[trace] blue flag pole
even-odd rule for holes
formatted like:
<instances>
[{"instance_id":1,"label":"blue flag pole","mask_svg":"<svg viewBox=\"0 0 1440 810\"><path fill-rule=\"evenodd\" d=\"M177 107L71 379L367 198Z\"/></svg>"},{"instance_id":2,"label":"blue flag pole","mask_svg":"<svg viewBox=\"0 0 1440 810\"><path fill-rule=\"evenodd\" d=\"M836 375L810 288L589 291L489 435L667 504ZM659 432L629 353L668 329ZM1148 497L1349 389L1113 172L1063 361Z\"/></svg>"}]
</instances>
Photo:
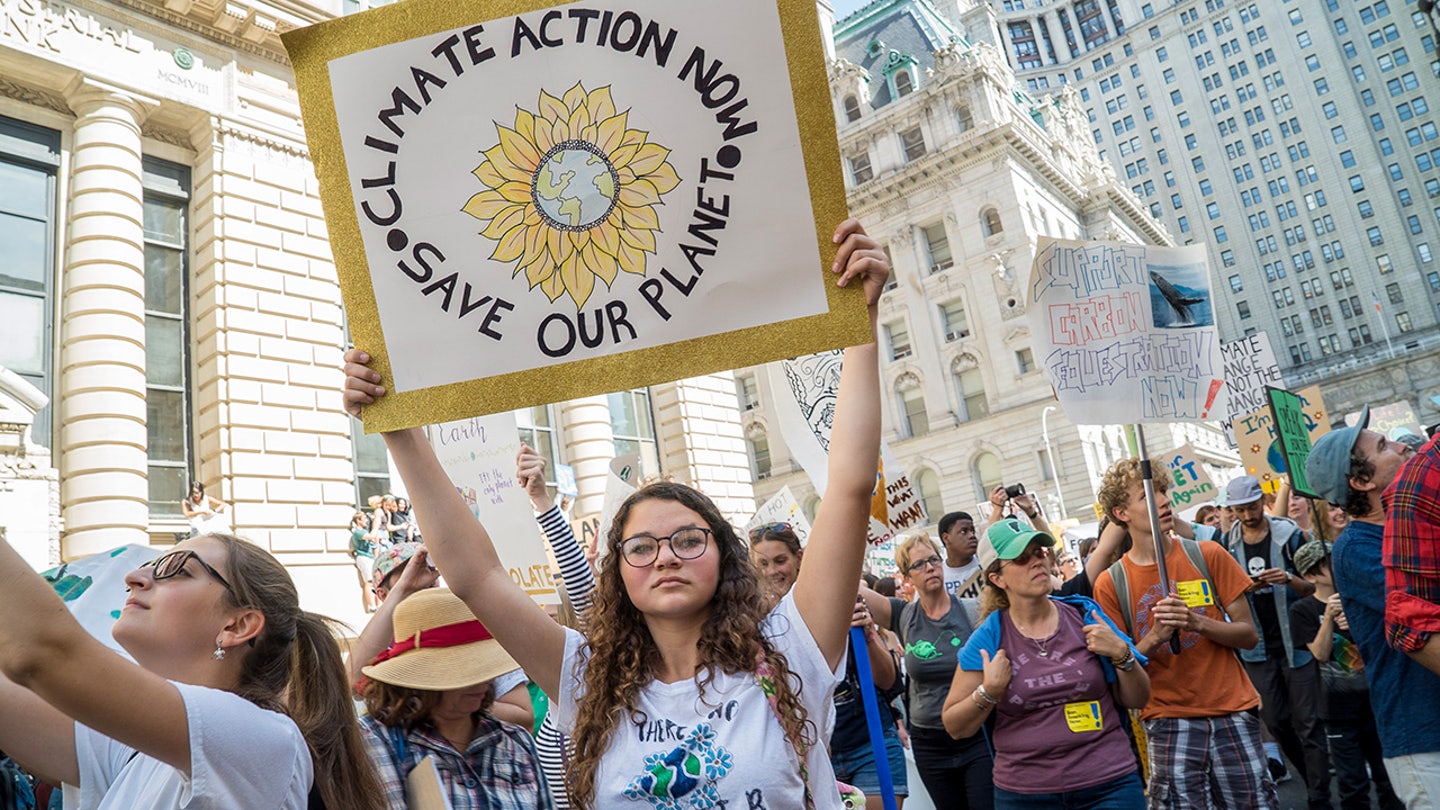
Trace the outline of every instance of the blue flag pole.
<instances>
[{"instance_id":1,"label":"blue flag pole","mask_svg":"<svg viewBox=\"0 0 1440 810\"><path fill-rule=\"evenodd\" d=\"M881 789L885 810L897 810L896 798L888 760L888 753L880 720L877 697L873 679L864 628L851 627L851 645L854 652L861 696L865 712L867 726Z\"/></svg>"}]
</instances>

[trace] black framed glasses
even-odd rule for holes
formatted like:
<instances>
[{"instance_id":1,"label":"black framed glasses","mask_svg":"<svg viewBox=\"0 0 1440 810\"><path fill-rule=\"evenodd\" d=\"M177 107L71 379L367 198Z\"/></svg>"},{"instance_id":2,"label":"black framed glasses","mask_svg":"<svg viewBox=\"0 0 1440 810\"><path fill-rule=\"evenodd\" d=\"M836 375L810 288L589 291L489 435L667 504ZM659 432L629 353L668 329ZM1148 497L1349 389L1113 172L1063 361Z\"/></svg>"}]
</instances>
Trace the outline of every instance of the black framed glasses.
<instances>
[{"instance_id":1,"label":"black framed glasses","mask_svg":"<svg viewBox=\"0 0 1440 810\"><path fill-rule=\"evenodd\" d=\"M193 551L189 550L176 550L162 555L155 559L144 563L139 567L146 568L153 568L152 578L157 582L175 577L183 571L187 563L192 559L229 591L232 597L238 602L239 598L232 587L216 569L208 564Z\"/></svg>"},{"instance_id":2,"label":"black framed glasses","mask_svg":"<svg viewBox=\"0 0 1440 810\"><path fill-rule=\"evenodd\" d=\"M940 565L942 561L938 556L932 556L913 562L908 565L906 569L907 573L911 573L921 569Z\"/></svg>"},{"instance_id":3,"label":"black framed glasses","mask_svg":"<svg viewBox=\"0 0 1440 810\"><path fill-rule=\"evenodd\" d=\"M687 527L678 530L667 537L658 538L648 535L636 535L621 541L620 552L625 562L633 567L642 568L652 565L658 558L661 541L668 542L672 552L679 559L693 559L702 555L708 545L709 538L712 532L709 528Z\"/></svg>"}]
</instances>

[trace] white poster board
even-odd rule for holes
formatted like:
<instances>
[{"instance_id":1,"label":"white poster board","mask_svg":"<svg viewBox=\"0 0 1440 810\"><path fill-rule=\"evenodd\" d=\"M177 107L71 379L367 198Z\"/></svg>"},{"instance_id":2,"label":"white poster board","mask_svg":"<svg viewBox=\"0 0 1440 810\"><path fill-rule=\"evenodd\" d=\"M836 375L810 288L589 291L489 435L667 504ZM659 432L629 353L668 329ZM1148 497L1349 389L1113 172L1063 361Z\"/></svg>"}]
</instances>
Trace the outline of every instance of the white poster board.
<instances>
[{"instance_id":1,"label":"white poster board","mask_svg":"<svg viewBox=\"0 0 1440 810\"><path fill-rule=\"evenodd\" d=\"M752 530L763 525L773 523L789 523L802 546L807 543L811 527L800 505L788 486L784 486L758 509L746 528Z\"/></svg>"},{"instance_id":2,"label":"white poster board","mask_svg":"<svg viewBox=\"0 0 1440 810\"><path fill-rule=\"evenodd\" d=\"M114 650L124 652L112 636L111 629L120 614L129 595L125 577L144 563L159 557L166 549L131 544L78 559L42 573L80 624L93 636Z\"/></svg>"},{"instance_id":3,"label":"white poster board","mask_svg":"<svg viewBox=\"0 0 1440 810\"><path fill-rule=\"evenodd\" d=\"M1284 387L1282 374L1266 332L1260 331L1255 334L1221 344L1225 383L1216 410L1227 415L1220 423L1231 448L1238 448L1234 425L1236 419L1267 407L1265 392L1266 386ZM1218 405L1222 399L1225 403L1222 408Z\"/></svg>"},{"instance_id":4,"label":"white poster board","mask_svg":"<svg viewBox=\"0 0 1440 810\"><path fill-rule=\"evenodd\" d=\"M516 479L516 459L521 442L514 413L504 413L433 425L429 431L431 442L443 468L476 517L485 527L511 578L539 604L551 605L560 603L557 585L528 496Z\"/></svg>"},{"instance_id":5,"label":"white poster board","mask_svg":"<svg viewBox=\"0 0 1440 810\"><path fill-rule=\"evenodd\" d=\"M1208 418L1222 384L1222 365L1207 261L1204 246L1172 248L1109 242L1081 242L1041 238L1032 270L1028 313L1035 349L1068 419L1074 424L1124 424L1202 420Z\"/></svg>"}]
</instances>

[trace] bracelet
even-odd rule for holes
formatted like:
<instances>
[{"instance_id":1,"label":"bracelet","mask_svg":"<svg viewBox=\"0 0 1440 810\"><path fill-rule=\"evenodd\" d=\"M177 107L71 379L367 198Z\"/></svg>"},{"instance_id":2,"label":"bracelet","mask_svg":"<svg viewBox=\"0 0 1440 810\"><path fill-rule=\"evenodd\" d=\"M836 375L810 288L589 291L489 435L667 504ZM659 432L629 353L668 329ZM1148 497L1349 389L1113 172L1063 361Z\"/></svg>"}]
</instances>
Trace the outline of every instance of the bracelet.
<instances>
[{"instance_id":1,"label":"bracelet","mask_svg":"<svg viewBox=\"0 0 1440 810\"><path fill-rule=\"evenodd\" d=\"M1133 650L1127 649L1126 654L1120 659L1111 659L1112 665L1122 671L1128 672L1133 670L1137 662Z\"/></svg>"},{"instance_id":2,"label":"bracelet","mask_svg":"<svg viewBox=\"0 0 1440 810\"><path fill-rule=\"evenodd\" d=\"M978 693L973 693L972 696L973 701L982 712L987 712L997 704L991 703L985 703Z\"/></svg>"},{"instance_id":3,"label":"bracelet","mask_svg":"<svg viewBox=\"0 0 1440 810\"><path fill-rule=\"evenodd\" d=\"M998 704L999 701L987 692L982 683L978 686L973 694L978 700L982 700L992 707Z\"/></svg>"}]
</instances>

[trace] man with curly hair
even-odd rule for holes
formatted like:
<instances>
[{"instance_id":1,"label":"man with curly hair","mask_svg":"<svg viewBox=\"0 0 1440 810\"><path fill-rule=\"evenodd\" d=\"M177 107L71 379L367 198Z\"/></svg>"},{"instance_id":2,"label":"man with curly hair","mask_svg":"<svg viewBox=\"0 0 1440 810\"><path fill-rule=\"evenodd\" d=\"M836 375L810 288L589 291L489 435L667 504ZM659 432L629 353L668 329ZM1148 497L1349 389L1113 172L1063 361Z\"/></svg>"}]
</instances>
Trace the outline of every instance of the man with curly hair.
<instances>
[{"instance_id":1,"label":"man with curly hair","mask_svg":"<svg viewBox=\"0 0 1440 810\"><path fill-rule=\"evenodd\" d=\"M1150 780L1148 798L1150 808L1277 808L1278 798L1266 765L1258 713L1259 696L1234 652L1256 646L1258 637L1245 595L1252 581L1225 548L1213 542L1178 541L1171 536L1172 518L1163 474L1154 479L1170 593L1162 592L1139 460L1123 459L1107 470L1098 500L1107 517L1128 530L1133 544L1121 560L1099 575L1094 596L1109 616L1127 628L1141 653L1150 658L1151 699L1140 715L1147 736ZM1179 634L1181 655L1171 653L1170 641Z\"/></svg>"},{"instance_id":2,"label":"man with curly hair","mask_svg":"<svg viewBox=\"0 0 1440 810\"><path fill-rule=\"evenodd\" d=\"M1316 494L1345 509L1351 518L1332 548L1332 574L1352 636L1364 664L1385 764L1396 792L1410 809L1440 807L1440 714L1431 708L1440 704L1440 678L1386 642L1387 575L1381 561L1387 532L1387 503L1390 507L1389 520L1396 519L1394 496L1397 480L1413 453L1409 446L1368 429L1369 407L1365 407L1353 425L1333 430L1317 440L1305 465L1306 476Z\"/></svg>"}]
</instances>

